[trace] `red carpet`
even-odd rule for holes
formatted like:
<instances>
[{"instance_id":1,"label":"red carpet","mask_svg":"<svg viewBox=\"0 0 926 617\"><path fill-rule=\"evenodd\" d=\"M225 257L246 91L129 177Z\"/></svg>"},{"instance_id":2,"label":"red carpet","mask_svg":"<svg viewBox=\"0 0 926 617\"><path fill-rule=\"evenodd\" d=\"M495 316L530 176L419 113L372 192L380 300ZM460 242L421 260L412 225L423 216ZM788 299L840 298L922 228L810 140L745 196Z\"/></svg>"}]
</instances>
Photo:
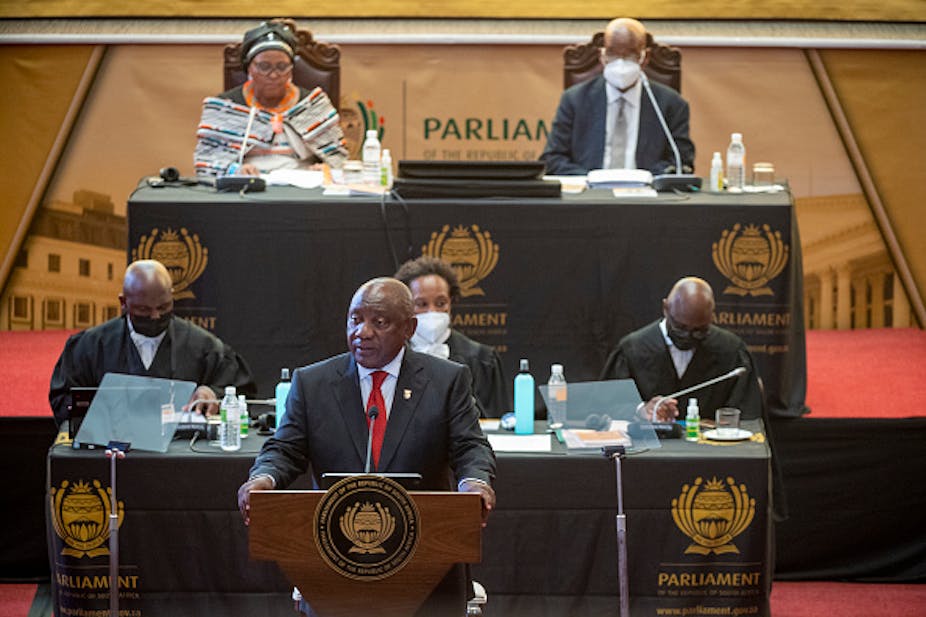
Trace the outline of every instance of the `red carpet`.
<instances>
[{"instance_id":1,"label":"red carpet","mask_svg":"<svg viewBox=\"0 0 926 617\"><path fill-rule=\"evenodd\" d=\"M0 586L0 617L27 617L35 595L37 587L35 584L4 584Z\"/></svg>"},{"instance_id":2,"label":"red carpet","mask_svg":"<svg viewBox=\"0 0 926 617\"><path fill-rule=\"evenodd\" d=\"M771 617L823 617L831 615L841 617L872 617L879 616L902 617L923 617L926 613L926 585L901 584L891 585L821 582L780 582L774 584L771 596Z\"/></svg>"},{"instance_id":3,"label":"red carpet","mask_svg":"<svg viewBox=\"0 0 926 617\"><path fill-rule=\"evenodd\" d=\"M808 383L806 403L811 408L811 417L870 418L899 418L926 415L922 404L926 397L926 331L914 329L875 329L848 331L808 331L806 340Z\"/></svg>"},{"instance_id":4,"label":"red carpet","mask_svg":"<svg viewBox=\"0 0 926 617\"><path fill-rule=\"evenodd\" d=\"M808 376L807 402L813 417L897 418L926 415L920 403L926 399L926 331L911 329L877 329L850 331L808 331L807 336L807 354ZM0 416L37 416L50 414L47 397L50 375L67 338L73 331L0 332L0 380L8 386L4 397L0 397Z\"/></svg>"},{"instance_id":5,"label":"red carpet","mask_svg":"<svg viewBox=\"0 0 926 617\"><path fill-rule=\"evenodd\" d=\"M842 617L873 617L879 615L894 617L922 617L926 612L926 585L880 585L820 582L786 583L774 583L771 598L771 617L823 617L831 615ZM0 585L0 617L27 617L37 585Z\"/></svg>"},{"instance_id":6,"label":"red carpet","mask_svg":"<svg viewBox=\"0 0 926 617\"><path fill-rule=\"evenodd\" d=\"M4 396L0 397L0 416L37 416L52 415L48 400L48 389L52 371L68 337L75 330L51 330L47 331L0 331L0 380L5 386Z\"/></svg>"}]
</instances>

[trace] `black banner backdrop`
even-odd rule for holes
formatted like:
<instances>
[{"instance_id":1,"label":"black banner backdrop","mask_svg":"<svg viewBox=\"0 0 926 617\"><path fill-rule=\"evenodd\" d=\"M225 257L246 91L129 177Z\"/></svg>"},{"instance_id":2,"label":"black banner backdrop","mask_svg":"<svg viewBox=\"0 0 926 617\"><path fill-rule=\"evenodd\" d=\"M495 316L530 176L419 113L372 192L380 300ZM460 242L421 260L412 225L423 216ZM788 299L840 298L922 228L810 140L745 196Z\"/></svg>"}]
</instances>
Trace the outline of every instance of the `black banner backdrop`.
<instances>
[{"instance_id":1,"label":"black banner backdrop","mask_svg":"<svg viewBox=\"0 0 926 617\"><path fill-rule=\"evenodd\" d=\"M515 375L519 358L529 358L537 383L545 383L552 362L563 363L569 381L596 380L609 351L623 335L661 316L661 300L678 277L695 274L711 282L717 299L716 322L741 335L748 343L765 382L772 415L797 416L803 414L806 383L800 244L790 195L699 194L648 199L615 199L605 190L561 199L493 199L384 201L373 198L322 197L321 192L278 187L254 195L218 194L204 187L141 187L128 200L129 259L155 258L165 262L174 277L176 313L210 329L243 354L254 370L261 394L270 394L282 367L298 367L345 350L346 307L355 288L373 276L391 275L402 261L426 252L452 262L460 272L465 296L454 306L454 326L500 351L509 378Z\"/></svg>"},{"instance_id":2,"label":"black banner backdrop","mask_svg":"<svg viewBox=\"0 0 926 617\"><path fill-rule=\"evenodd\" d=\"M769 448L758 434L756 440L732 444L713 444L666 440L661 448L630 456L623 463L624 500L627 515L630 596L635 617L654 617L659 614L768 616L772 571ZM237 510L235 495L265 437L251 435L237 452L225 453L205 442L173 441L166 454L132 451L118 463L119 559L120 613L137 617L223 615L291 616L290 586L276 564L248 559L248 533ZM497 489L500 502L485 530L482 563L473 566L473 577L488 588L494 613L515 616L584 614L617 617L616 497L614 464L598 455L571 455L554 441L552 453L499 454ZM109 462L101 450L75 450L59 444L48 455L46 528L55 615L105 614L109 601L108 565ZM757 421L745 425L753 431L762 429ZM307 488L304 476L293 488Z\"/></svg>"}]
</instances>

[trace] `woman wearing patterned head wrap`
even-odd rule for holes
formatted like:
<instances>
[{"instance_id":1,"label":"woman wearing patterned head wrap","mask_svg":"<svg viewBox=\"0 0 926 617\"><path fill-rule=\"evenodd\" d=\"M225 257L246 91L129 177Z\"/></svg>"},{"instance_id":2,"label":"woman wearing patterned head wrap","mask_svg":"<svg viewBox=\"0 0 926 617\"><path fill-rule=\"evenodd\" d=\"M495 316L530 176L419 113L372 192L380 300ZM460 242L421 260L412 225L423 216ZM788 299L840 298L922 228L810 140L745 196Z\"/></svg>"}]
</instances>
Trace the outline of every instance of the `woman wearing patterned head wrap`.
<instances>
[{"instance_id":1,"label":"woman wearing patterned head wrap","mask_svg":"<svg viewBox=\"0 0 926 617\"><path fill-rule=\"evenodd\" d=\"M281 168L307 168L321 160L338 168L347 157L337 111L321 88L310 91L292 84L293 63L298 41L289 26L280 22L266 22L245 33L241 48L241 61L248 77L246 83L204 101L202 117L197 132L198 141L194 155L195 171L200 175L248 174L257 175Z\"/></svg>"}]
</instances>

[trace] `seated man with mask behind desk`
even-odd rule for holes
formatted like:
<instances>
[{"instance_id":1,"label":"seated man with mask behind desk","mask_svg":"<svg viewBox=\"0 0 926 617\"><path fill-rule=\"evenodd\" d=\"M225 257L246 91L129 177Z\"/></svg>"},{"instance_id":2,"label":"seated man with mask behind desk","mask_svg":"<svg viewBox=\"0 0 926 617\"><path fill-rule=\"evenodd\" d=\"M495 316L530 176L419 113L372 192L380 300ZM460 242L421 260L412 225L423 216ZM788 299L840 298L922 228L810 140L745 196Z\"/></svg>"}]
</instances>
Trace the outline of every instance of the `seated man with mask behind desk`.
<instances>
[{"instance_id":1,"label":"seated man with mask behind desk","mask_svg":"<svg viewBox=\"0 0 926 617\"><path fill-rule=\"evenodd\" d=\"M663 318L625 336L608 358L601 375L601 380L632 378L645 403L646 418L653 417L653 407L658 405L655 416L659 421L672 422L678 415L678 402L673 398L659 400L664 396L731 372L740 367L747 369L744 374L692 392L689 396L697 398L702 417L713 418L716 408L728 406L739 408L744 419L761 418L762 405L754 363L744 341L733 333L712 324L715 303L711 286L701 278L687 277L678 280L662 303Z\"/></svg>"},{"instance_id":2,"label":"seated man with mask behind desk","mask_svg":"<svg viewBox=\"0 0 926 617\"><path fill-rule=\"evenodd\" d=\"M645 27L636 19L620 18L610 22L605 30L601 61L604 66L603 74L571 87L563 93L541 158L546 164L546 173L557 175L583 175L594 169L644 169L658 175L675 169L675 156L645 87L642 68L647 62ZM689 136L689 104L673 89L654 82L648 82L665 122L677 145L684 173L693 171L695 147Z\"/></svg>"},{"instance_id":3,"label":"seated man with mask behind desk","mask_svg":"<svg viewBox=\"0 0 926 617\"><path fill-rule=\"evenodd\" d=\"M199 385L190 400L215 401L226 385L235 385L239 393L253 396L256 388L246 362L231 348L209 332L183 319L175 319L173 313L172 279L164 265L155 260L140 260L129 265L124 275L123 290L119 298L124 315L70 336L55 366L50 385L49 400L59 427L69 420L73 388L97 387L108 372L192 381ZM218 403L204 402L196 406L209 415L218 413Z\"/></svg>"}]
</instances>

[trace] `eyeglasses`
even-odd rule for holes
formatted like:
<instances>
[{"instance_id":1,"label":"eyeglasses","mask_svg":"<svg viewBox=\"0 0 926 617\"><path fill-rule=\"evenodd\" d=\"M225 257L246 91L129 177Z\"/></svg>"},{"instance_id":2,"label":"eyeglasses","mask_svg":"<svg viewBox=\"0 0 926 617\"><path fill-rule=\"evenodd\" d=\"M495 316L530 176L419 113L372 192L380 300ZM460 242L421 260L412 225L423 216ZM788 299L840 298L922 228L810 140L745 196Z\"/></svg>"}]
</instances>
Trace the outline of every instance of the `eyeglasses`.
<instances>
[{"instance_id":1,"label":"eyeglasses","mask_svg":"<svg viewBox=\"0 0 926 617\"><path fill-rule=\"evenodd\" d=\"M285 62L272 63L268 62L258 62L251 64L257 73L263 76L269 76L275 72L281 75L285 75L289 73L293 70L293 64Z\"/></svg>"},{"instance_id":2,"label":"eyeglasses","mask_svg":"<svg viewBox=\"0 0 926 617\"><path fill-rule=\"evenodd\" d=\"M670 315L667 315L667 323L668 329L682 336L686 335L697 341L702 341L706 339L709 333L709 325L701 328L693 329L686 328L677 323Z\"/></svg>"},{"instance_id":3,"label":"eyeglasses","mask_svg":"<svg viewBox=\"0 0 926 617\"><path fill-rule=\"evenodd\" d=\"M600 52L602 61L606 64L619 60L623 60L642 64L646 53L645 51L638 54L634 53L618 54L609 54L606 49L602 48Z\"/></svg>"}]
</instances>

